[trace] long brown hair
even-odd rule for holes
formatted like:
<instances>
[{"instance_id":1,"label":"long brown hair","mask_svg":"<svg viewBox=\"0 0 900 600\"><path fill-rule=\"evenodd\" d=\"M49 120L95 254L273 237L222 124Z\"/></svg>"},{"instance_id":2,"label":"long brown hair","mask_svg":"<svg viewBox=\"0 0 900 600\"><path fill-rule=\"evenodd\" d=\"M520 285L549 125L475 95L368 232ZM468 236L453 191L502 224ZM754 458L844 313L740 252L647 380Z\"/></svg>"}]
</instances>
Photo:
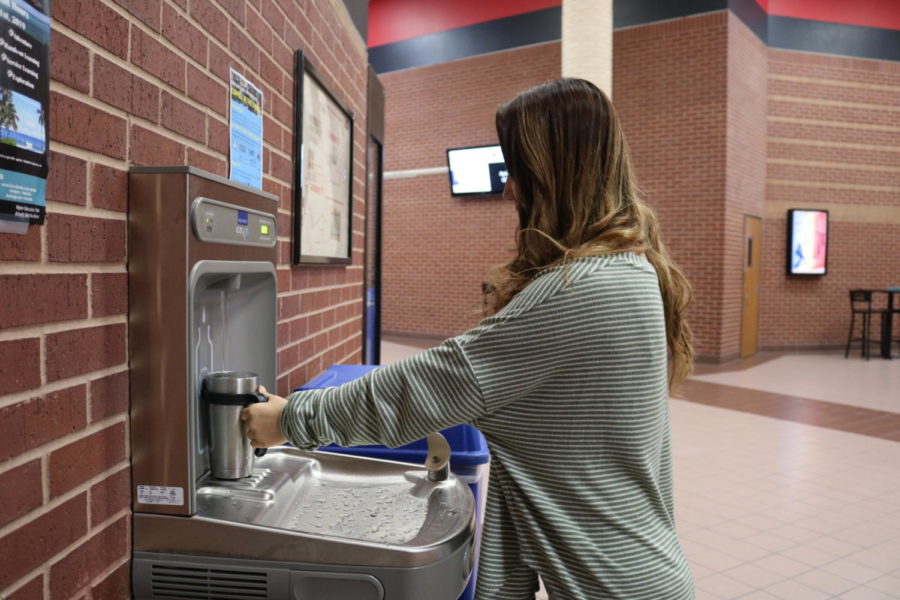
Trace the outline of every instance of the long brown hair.
<instances>
[{"instance_id":1,"label":"long brown hair","mask_svg":"<svg viewBox=\"0 0 900 600\"><path fill-rule=\"evenodd\" d=\"M612 104L603 92L590 82L578 79L561 79L524 91L499 108L496 115L496 127L509 175L506 194L513 196L519 216L516 257L492 273L491 290L485 301L485 314L493 314L505 305L541 271L575 258L624 252L643 253L657 271L665 312L667 341L672 361L670 388L676 387L691 373L693 362L691 331L685 320L685 310L690 298L690 285L668 254L661 240L656 215L639 197L624 138Z\"/></svg>"}]
</instances>

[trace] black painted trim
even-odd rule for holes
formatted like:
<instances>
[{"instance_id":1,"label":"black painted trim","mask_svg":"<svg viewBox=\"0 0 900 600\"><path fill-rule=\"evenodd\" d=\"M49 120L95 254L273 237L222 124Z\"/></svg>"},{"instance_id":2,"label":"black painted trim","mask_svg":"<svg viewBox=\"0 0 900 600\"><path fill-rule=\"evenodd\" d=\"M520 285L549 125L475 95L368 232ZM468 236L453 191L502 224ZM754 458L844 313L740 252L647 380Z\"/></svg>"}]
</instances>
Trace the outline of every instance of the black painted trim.
<instances>
[{"instance_id":1,"label":"black painted trim","mask_svg":"<svg viewBox=\"0 0 900 600\"><path fill-rule=\"evenodd\" d=\"M617 29L642 25L654 22L690 16L702 13L711 12L728 8L728 0L614 0L613 13L613 28Z\"/></svg>"},{"instance_id":2,"label":"black painted trim","mask_svg":"<svg viewBox=\"0 0 900 600\"><path fill-rule=\"evenodd\" d=\"M378 74L397 70L432 65L482 54L510 49L523 46L561 39L561 6L484 22L369 48L369 61Z\"/></svg>"},{"instance_id":3,"label":"black painted trim","mask_svg":"<svg viewBox=\"0 0 900 600\"><path fill-rule=\"evenodd\" d=\"M768 46L775 48L881 60L900 61L900 31L862 26L815 21L770 15L768 21Z\"/></svg>"}]
</instances>

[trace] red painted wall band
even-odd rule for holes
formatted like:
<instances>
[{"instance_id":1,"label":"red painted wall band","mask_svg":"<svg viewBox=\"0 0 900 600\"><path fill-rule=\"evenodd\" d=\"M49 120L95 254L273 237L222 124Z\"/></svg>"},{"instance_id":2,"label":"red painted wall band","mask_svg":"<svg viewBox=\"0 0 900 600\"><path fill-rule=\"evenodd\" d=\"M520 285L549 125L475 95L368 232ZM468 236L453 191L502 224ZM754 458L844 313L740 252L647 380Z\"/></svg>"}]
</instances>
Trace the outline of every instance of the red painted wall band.
<instances>
[{"instance_id":1,"label":"red painted wall band","mask_svg":"<svg viewBox=\"0 0 900 600\"><path fill-rule=\"evenodd\" d=\"M802 19L896 30L900 30L900 2L892 0L763 0L756 1L767 10L768 14Z\"/></svg>"},{"instance_id":2,"label":"red painted wall band","mask_svg":"<svg viewBox=\"0 0 900 600\"><path fill-rule=\"evenodd\" d=\"M474 24L562 5L560 0L370 0L369 7L368 47L373 47Z\"/></svg>"}]
</instances>

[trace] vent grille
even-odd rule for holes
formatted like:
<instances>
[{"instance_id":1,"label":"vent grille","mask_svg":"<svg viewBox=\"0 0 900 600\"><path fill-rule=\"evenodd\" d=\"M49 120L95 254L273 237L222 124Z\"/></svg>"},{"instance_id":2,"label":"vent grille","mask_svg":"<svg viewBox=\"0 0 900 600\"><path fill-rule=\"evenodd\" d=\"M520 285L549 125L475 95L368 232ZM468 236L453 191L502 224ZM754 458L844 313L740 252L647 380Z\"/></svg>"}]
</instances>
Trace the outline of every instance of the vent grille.
<instances>
[{"instance_id":1,"label":"vent grille","mask_svg":"<svg viewBox=\"0 0 900 600\"><path fill-rule=\"evenodd\" d=\"M153 564L151 568L151 586L154 599L164 600L264 600L268 598L268 582L267 573L263 571L214 569Z\"/></svg>"}]
</instances>

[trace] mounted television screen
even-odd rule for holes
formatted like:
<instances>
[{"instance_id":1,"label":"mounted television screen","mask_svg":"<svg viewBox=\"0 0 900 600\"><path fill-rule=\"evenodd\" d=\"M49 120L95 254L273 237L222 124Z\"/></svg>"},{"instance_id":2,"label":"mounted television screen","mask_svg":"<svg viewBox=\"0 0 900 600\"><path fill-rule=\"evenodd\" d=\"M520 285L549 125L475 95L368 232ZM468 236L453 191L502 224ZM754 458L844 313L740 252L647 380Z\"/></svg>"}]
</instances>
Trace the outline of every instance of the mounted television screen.
<instances>
[{"instance_id":1,"label":"mounted television screen","mask_svg":"<svg viewBox=\"0 0 900 600\"><path fill-rule=\"evenodd\" d=\"M822 210L801 210L796 209L788 211L788 242L787 273L794 275L824 275L827 271L828 224L828 211Z\"/></svg>"},{"instance_id":2,"label":"mounted television screen","mask_svg":"<svg viewBox=\"0 0 900 600\"><path fill-rule=\"evenodd\" d=\"M499 145L452 149L447 150L451 186L451 192L453 196L502 193L508 174L502 153Z\"/></svg>"}]
</instances>

